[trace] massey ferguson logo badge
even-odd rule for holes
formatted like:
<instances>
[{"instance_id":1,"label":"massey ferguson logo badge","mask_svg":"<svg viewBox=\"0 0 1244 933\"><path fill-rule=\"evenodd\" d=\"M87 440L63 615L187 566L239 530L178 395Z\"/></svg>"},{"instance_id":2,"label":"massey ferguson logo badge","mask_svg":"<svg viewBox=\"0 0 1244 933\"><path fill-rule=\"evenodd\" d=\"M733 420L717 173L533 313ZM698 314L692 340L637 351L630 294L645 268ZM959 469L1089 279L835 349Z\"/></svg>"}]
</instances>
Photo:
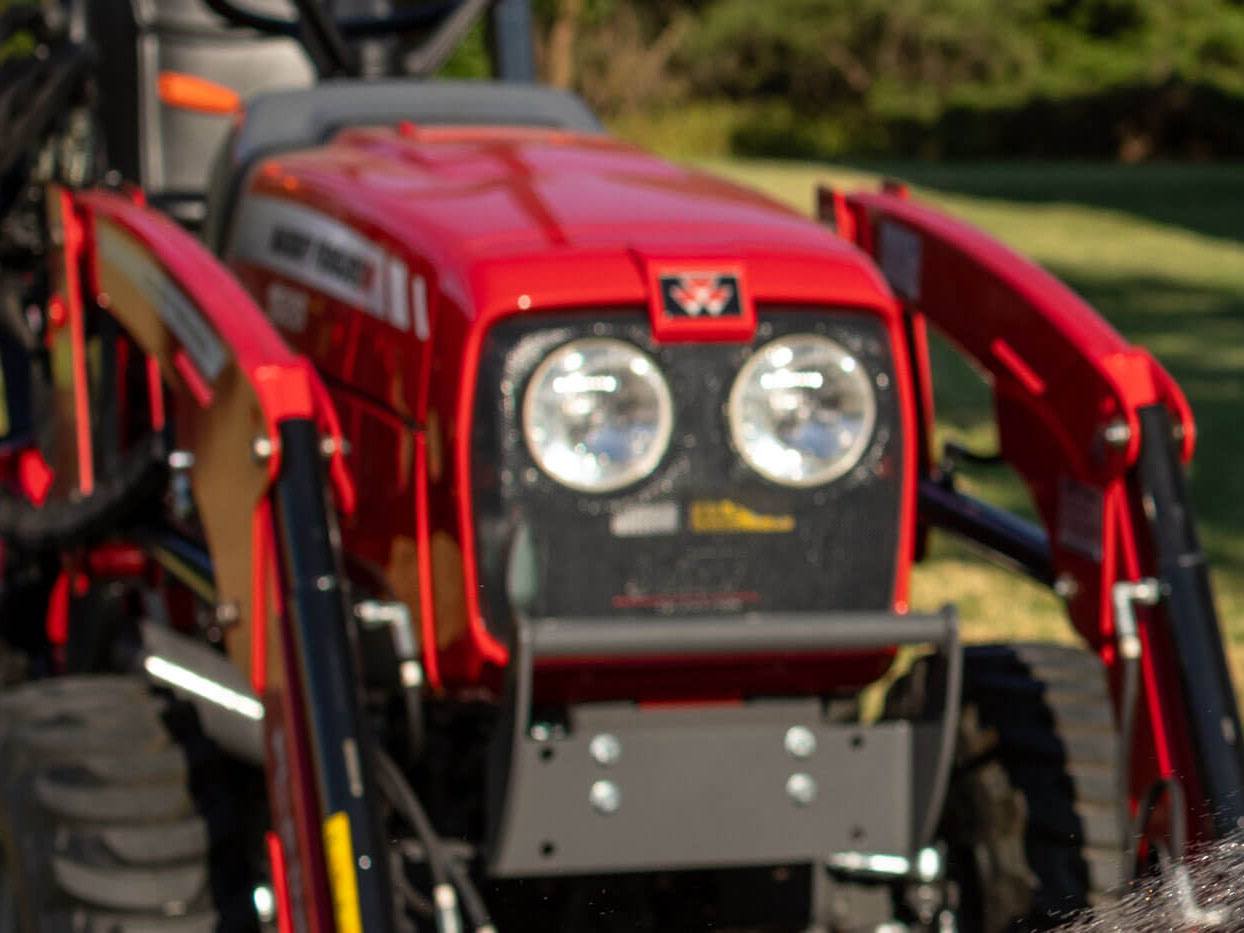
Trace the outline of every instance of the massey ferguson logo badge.
<instances>
[{"instance_id":1,"label":"massey ferguson logo badge","mask_svg":"<svg viewBox=\"0 0 1244 933\"><path fill-rule=\"evenodd\" d=\"M742 313L739 284L737 275L709 272L690 272L677 274L661 274L660 279L664 314L671 318L723 318L740 317Z\"/></svg>"}]
</instances>

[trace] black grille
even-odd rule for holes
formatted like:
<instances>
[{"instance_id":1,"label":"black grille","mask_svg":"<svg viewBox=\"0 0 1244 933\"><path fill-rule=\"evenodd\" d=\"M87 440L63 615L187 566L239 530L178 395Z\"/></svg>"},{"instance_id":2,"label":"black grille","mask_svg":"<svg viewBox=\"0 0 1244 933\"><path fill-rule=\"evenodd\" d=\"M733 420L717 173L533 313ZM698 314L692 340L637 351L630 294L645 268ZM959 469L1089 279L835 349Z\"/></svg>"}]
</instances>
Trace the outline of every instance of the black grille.
<instances>
[{"instance_id":1,"label":"black grille","mask_svg":"<svg viewBox=\"0 0 1244 933\"><path fill-rule=\"evenodd\" d=\"M482 596L489 628L504 637L515 608L530 616L694 613L731 611L812 611L888 608L892 597L898 542L903 449L891 354L884 327L876 317L859 312L762 310L754 344L654 344L646 318L641 313L541 316L500 323L487 334L481 360L473 422L472 473ZM562 486L535 466L523 438L520 420L523 394L533 370L548 353L571 339L596 336L628 340L648 352L662 369L674 399L674 430L668 453L653 474L633 487L605 495L582 494ZM821 333L847 346L872 376L878 399L877 422L868 452L851 472L828 485L808 490L777 486L754 473L732 448L725 410L734 375L757 346L791 333ZM771 530L703 533L692 528L693 511L701 525L743 508ZM655 521L662 533L643 534ZM677 530L669 530L670 514L676 515Z\"/></svg>"}]
</instances>

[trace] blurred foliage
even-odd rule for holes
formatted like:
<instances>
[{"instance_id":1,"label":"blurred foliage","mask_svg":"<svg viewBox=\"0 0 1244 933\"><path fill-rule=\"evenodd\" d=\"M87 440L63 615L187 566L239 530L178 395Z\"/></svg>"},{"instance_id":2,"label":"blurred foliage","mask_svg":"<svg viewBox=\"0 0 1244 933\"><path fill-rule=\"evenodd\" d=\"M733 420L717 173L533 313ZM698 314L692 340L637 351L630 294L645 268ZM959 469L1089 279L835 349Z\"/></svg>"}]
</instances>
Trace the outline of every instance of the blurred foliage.
<instances>
[{"instance_id":1,"label":"blurred foliage","mask_svg":"<svg viewBox=\"0 0 1244 933\"><path fill-rule=\"evenodd\" d=\"M34 36L26 31L18 31L11 34L0 35L0 63L15 58L22 58L33 53L37 44ZM38 0L0 0L0 12L13 7L33 4Z\"/></svg>"},{"instance_id":2,"label":"blurred foliage","mask_svg":"<svg viewBox=\"0 0 1244 933\"><path fill-rule=\"evenodd\" d=\"M638 113L662 122L678 109L730 111L730 147L736 152L820 157L851 155L1110 157L1133 162L1157 157L1196 158L1244 156L1244 0L695 0L536 0L542 59L609 118L635 127Z\"/></svg>"}]
</instances>

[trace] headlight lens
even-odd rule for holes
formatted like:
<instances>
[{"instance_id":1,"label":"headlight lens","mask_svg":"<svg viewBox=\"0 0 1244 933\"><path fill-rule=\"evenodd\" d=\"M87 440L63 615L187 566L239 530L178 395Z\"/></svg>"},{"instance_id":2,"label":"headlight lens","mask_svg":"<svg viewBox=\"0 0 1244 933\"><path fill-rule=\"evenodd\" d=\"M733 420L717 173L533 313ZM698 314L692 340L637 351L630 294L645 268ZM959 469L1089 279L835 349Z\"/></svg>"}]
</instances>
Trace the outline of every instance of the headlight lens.
<instances>
[{"instance_id":1,"label":"headlight lens","mask_svg":"<svg viewBox=\"0 0 1244 933\"><path fill-rule=\"evenodd\" d=\"M597 493L613 491L643 479L657 467L667 448L672 428L672 405L669 389L654 360L634 346L618 339L576 339L554 351L538 366L529 383L523 403L524 436L532 456L543 471L571 489Z\"/></svg>"},{"instance_id":2,"label":"headlight lens","mask_svg":"<svg viewBox=\"0 0 1244 933\"><path fill-rule=\"evenodd\" d=\"M808 487L824 484L845 474L859 462L869 444L876 419L876 399L869 377L862 364L843 346L824 336L808 334L784 337L762 346L744 365L735 380L727 406L733 440L743 459L763 477L786 486Z\"/></svg>"}]
</instances>

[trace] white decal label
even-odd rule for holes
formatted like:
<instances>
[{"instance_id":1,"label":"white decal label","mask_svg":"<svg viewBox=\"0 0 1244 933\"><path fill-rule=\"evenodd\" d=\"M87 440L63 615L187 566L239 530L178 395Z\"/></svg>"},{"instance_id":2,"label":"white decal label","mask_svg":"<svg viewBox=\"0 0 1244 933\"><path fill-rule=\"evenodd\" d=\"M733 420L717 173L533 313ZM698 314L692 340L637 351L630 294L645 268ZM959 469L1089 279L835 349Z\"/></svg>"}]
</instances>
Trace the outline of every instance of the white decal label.
<instances>
[{"instance_id":1,"label":"white decal label","mask_svg":"<svg viewBox=\"0 0 1244 933\"><path fill-rule=\"evenodd\" d=\"M1102 560L1102 544L1104 521L1104 496L1099 489L1064 476L1060 483L1058 518L1058 541L1061 546L1096 561Z\"/></svg>"},{"instance_id":2,"label":"white decal label","mask_svg":"<svg viewBox=\"0 0 1244 933\"><path fill-rule=\"evenodd\" d=\"M416 337L422 341L428 340L430 333L426 281L423 276L415 275L411 280L412 300L414 311L414 324Z\"/></svg>"},{"instance_id":3,"label":"white decal label","mask_svg":"<svg viewBox=\"0 0 1244 933\"><path fill-rule=\"evenodd\" d=\"M919 300L922 271L922 241L919 235L906 227L887 221L881 224L879 234L880 267L889 284L900 297L910 301Z\"/></svg>"},{"instance_id":4,"label":"white decal label","mask_svg":"<svg viewBox=\"0 0 1244 933\"><path fill-rule=\"evenodd\" d=\"M105 224L99 224L97 237L101 258L125 274L139 291L147 295L160 317L172 332L206 381L212 384L228 362L228 354L223 344L193 302L160 266L127 237L118 233Z\"/></svg>"},{"instance_id":5,"label":"white decal label","mask_svg":"<svg viewBox=\"0 0 1244 933\"><path fill-rule=\"evenodd\" d=\"M610 531L613 536L622 538L670 535L679 532L680 512L678 505L673 502L659 502L629 506L613 514L610 519Z\"/></svg>"},{"instance_id":6,"label":"white decal label","mask_svg":"<svg viewBox=\"0 0 1244 933\"><path fill-rule=\"evenodd\" d=\"M392 258L389 263L388 300L389 322L400 330L410 331L410 317L407 297L408 291L409 272L404 262L396 258Z\"/></svg>"},{"instance_id":7,"label":"white decal label","mask_svg":"<svg viewBox=\"0 0 1244 933\"><path fill-rule=\"evenodd\" d=\"M344 223L311 208L272 197L254 196L244 201L228 256L278 273L362 311L401 330L411 330L408 292L410 277L406 263Z\"/></svg>"}]
</instances>

